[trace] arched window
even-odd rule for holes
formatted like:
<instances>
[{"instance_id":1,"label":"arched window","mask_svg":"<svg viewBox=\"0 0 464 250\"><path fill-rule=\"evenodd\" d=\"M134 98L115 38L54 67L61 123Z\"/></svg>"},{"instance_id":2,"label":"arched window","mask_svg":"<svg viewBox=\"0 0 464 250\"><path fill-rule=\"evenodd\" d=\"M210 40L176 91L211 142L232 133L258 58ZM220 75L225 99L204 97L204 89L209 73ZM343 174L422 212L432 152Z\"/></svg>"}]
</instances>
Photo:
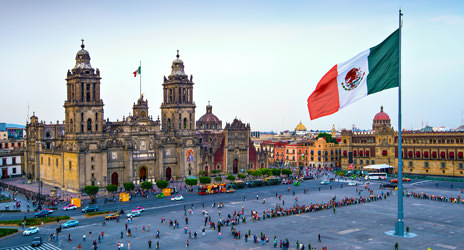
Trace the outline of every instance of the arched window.
<instances>
[{"instance_id":1,"label":"arched window","mask_svg":"<svg viewBox=\"0 0 464 250\"><path fill-rule=\"evenodd\" d=\"M87 121L87 131L90 132L92 131L92 120L89 118Z\"/></svg>"},{"instance_id":2,"label":"arched window","mask_svg":"<svg viewBox=\"0 0 464 250\"><path fill-rule=\"evenodd\" d=\"M188 119L184 118L183 123L183 128L186 129L187 127L187 120Z\"/></svg>"},{"instance_id":3,"label":"arched window","mask_svg":"<svg viewBox=\"0 0 464 250\"><path fill-rule=\"evenodd\" d=\"M95 131L98 132L98 113L95 113Z\"/></svg>"},{"instance_id":4,"label":"arched window","mask_svg":"<svg viewBox=\"0 0 464 250\"><path fill-rule=\"evenodd\" d=\"M170 130L171 130L171 120L172 119L168 118L167 125L167 129Z\"/></svg>"},{"instance_id":5,"label":"arched window","mask_svg":"<svg viewBox=\"0 0 464 250\"><path fill-rule=\"evenodd\" d=\"M74 127L73 123L73 119L70 120L70 124L69 131L72 132L73 132L74 128L73 125Z\"/></svg>"}]
</instances>

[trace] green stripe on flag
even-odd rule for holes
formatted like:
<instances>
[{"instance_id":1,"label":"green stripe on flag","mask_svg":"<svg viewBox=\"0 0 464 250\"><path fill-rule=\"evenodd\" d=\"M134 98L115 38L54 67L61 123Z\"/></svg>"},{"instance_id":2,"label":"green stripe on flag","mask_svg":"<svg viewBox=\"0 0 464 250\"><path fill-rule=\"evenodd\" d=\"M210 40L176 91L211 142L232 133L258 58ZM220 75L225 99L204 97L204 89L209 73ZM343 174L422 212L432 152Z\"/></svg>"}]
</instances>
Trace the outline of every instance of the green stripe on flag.
<instances>
[{"instance_id":1,"label":"green stripe on flag","mask_svg":"<svg viewBox=\"0 0 464 250\"><path fill-rule=\"evenodd\" d=\"M141 66L139 66L138 69L138 74L141 74Z\"/></svg>"},{"instance_id":2,"label":"green stripe on flag","mask_svg":"<svg viewBox=\"0 0 464 250\"><path fill-rule=\"evenodd\" d=\"M399 28L381 43L370 49L370 53L368 57L369 71L367 78L368 95L387 89L399 86Z\"/></svg>"}]
</instances>

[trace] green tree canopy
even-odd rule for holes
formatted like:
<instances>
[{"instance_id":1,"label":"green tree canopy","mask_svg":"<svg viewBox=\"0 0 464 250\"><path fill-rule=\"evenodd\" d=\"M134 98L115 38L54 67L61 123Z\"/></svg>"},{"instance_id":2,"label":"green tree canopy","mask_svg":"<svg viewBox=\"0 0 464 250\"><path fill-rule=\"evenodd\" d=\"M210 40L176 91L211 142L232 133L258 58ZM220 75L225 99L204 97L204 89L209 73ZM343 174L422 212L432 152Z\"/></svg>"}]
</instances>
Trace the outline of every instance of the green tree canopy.
<instances>
[{"instance_id":1,"label":"green tree canopy","mask_svg":"<svg viewBox=\"0 0 464 250\"><path fill-rule=\"evenodd\" d=\"M227 180L234 181L236 180L236 177L233 175L228 175L227 178Z\"/></svg>"},{"instance_id":2,"label":"green tree canopy","mask_svg":"<svg viewBox=\"0 0 464 250\"><path fill-rule=\"evenodd\" d=\"M186 180L185 178L185 184L190 186L197 185L198 183L198 179L191 178L187 178Z\"/></svg>"},{"instance_id":3,"label":"green tree canopy","mask_svg":"<svg viewBox=\"0 0 464 250\"><path fill-rule=\"evenodd\" d=\"M98 192L100 188L97 186L85 186L84 191L87 195L91 196L95 196Z\"/></svg>"},{"instance_id":4,"label":"green tree canopy","mask_svg":"<svg viewBox=\"0 0 464 250\"><path fill-rule=\"evenodd\" d=\"M200 183L204 184L208 184L211 183L211 178L207 176L201 176L200 179Z\"/></svg>"},{"instance_id":5,"label":"green tree canopy","mask_svg":"<svg viewBox=\"0 0 464 250\"><path fill-rule=\"evenodd\" d=\"M273 168L272 170L271 168L272 174L272 175L279 176L281 173L281 169Z\"/></svg>"},{"instance_id":6,"label":"green tree canopy","mask_svg":"<svg viewBox=\"0 0 464 250\"><path fill-rule=\"evenodd\" d=\"M153 188L153 183L149 181L144 181L146 182L141 183L141 188L147 190L149 190Z\"/></svg>"},{"instance_id":7,"label":"green tree canopy","mask_svg":"<svg viewBox=\"0 0 464 250\"><path fill-rule=\"evenodd\" d=\"M97 186L85 186L84 191L90 198L91 199L91 203L94 203L96 200L96 195L98 192L100 188Z\"/></svg>"},{"instance_id":8,"label":"green tree canopy","mask_svg":"<svg viewBox=\"0 0 464 250\"><path fill-rule=\"evenodd\" d=\"M291 175L292 174L292 170L288 169L282 169L282 174L287 175Z\"/></svg>"},{"instance_id":9,"label":"green tree canopy","mask_svg":"<svg viewBox=\"0 0 464 250\"><path fill-rule=\"evenodd\" d=\"M115 185L107 185L106 190L109 192L116 192L118 187Z\"/></svg>"},{"instance_id":10,"label":"green tree canopy","mask_svg":"<svg viewBox=\"0 0 464 250\"><path fill-rule=\"evenodd\" d=\"M130 191L134 189L135 187L134 183L130 182L126 182L128 183L124 183L123 185L126 191Z\"/></svg>"},{"instance_id":11,"label":"green tree canopy","mask_svg":"<svg viewBox=\"0 0 464 250\"><path fill-rule=\"evenodd\" d=\"M265 175L271 176L272 174L272 170L267 168L261 168L260 170L264 176Z\"/></svg>"},{"instance_id":12,"label":"green tree canopy","mask_svg":"<svg viewBox=\"0 0 464 250\"><path fill-rule=\"evenodd\" d=\"M256 177L259 177L263 175L262 171L260 170L255 170L250 174Z\"/></svg>"},{"instance_id":13,"label":"green tree canopy","mask_svg":"<svg viewBox=\"0 0 464 250\"><path fill-rule=\"evenodd\" d=\"M162 189L168 187L169 184L168 181L164 180L159 180L157 181L156 182L156 186L160 189Z\"/></svg>"},{"instance_id":14,"label":"green tree canopy","mask_svg":"<svg viewBox=\"0 0 464 250\"><path fill-rule=\"evenodd\" d=\"M222 180L222 178L220 177L216 177L213 179L217 182L221 182Z\"/></svg>"},{"instance_id":15,"label":"green tree canopy","mask_svg":"<svg viewBox=\"0 0 464 250\"><path fill-rule=\"evenodd\" d=\"M246 177L244 174L240 173L236 176L241 179L245 179Z\"/></svg>"},{"instance_id":16,"label":"green tree canopy","mask_svg":"<svg viewBox=\"0 0 464 250\"><path fill-rule=\"evenodd\" d=\"M254 170L247 170L247 174L250 175L252 174Z\"/></svg>"},{"instance_id":17,"label":"green tree canopy","mask_svg":"<svg viewBox=\"0 0 464 250\"><path fill-rule=\"evenodd\" d=\"M326 142L331 143L333 143L338 144L337 140L330 135L332 134L324 133L320 133L316 136L316 140L318 138L325 138Z\"/></svg>"},{"instance_id":18,"label":"green tree canopy","mask_svg":"<svg viewBox=\"0 0 464 250\"><path fill-rule=\"evenodd\" d=\"M200 176L204 176L205 175L205 171L200 170L199 173Z\"/></svg>"}]
</instances>

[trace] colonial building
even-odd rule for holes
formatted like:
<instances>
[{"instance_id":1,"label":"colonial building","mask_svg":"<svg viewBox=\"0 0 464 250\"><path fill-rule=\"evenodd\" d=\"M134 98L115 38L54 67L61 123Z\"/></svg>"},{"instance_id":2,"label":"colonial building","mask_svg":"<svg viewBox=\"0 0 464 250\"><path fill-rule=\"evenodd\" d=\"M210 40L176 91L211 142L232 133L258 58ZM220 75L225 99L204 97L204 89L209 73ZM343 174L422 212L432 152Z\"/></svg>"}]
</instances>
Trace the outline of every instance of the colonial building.
<instances>
[{"instance_id":1,"label":"colonial building","mask_svg":"<svg viewBox=\"0 0 464 250\"><path fill-rule=\"evenodd\" d=\"M402 136L403 142L402 146L403 170L403 174L422 175L457 176L464 177L464 131L458 131L434 132L431 130L424 130L422 131L403 131ZM398 133L391 127L390 118L381 108L380 112L375 115L373 121L373 130L365 132L354 132L350 130L342 130L341 146L342 156L341 165L344 170L354 169L362 169L365 165L380 164L387 164L394 167L393 172L397 172L398 162Z\"/></svg>"},{"instance_id":2,"label":"colonial building","mask_svg":"<svg viewBox=\"0 0 464 250\"><path fill-rule=\"evenodd\" d=\"M212 114L212 106L208 104L206 114L195 123L195 103L193 97L193 77L186 74L184 70L184 64L178 53L171 67L171 74L164 78L162 85L163 97L161 108L161 119L154 120L148 113L148 102L142 95L133 105L132 115L116 121L104 120L104 104L100 96L100 86L101 82L100 71L91 66L89 54L82 41L81 50L77 51L75 67L67 72L67 96L64 104L65 112L65 123L47 124L40 121L34 113L26 127L27 133L24 167L27 176L64 189L72 191L80 191L87 185L105 186L111 184L120 186L126 182L139 183L143 181L154 181L160 179L180 179L203 171L207 174L213 169L219 169L226 173L237 173L242 169L255 168L259 160L250 140L250 126L236 119L222 130L222 122Z\"/></svg>"}]
</instances>

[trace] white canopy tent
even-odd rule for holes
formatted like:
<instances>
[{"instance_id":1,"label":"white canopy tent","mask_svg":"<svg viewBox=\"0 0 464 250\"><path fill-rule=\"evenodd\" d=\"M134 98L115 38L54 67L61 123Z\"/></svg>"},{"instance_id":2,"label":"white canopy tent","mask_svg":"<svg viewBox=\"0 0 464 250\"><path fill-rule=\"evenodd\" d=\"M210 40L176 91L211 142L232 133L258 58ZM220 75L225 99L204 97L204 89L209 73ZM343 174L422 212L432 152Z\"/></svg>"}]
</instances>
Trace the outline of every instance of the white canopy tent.
<instances>
[{"instance_id":1,"label":"white canopy tent","mask_svg":"<svg viewBox=\"0 0 464 250\"><path fill-rule=\"evenodd\" d=\"M371 170L372 172L372 170L379 171L385 169L390 169L394 168L394 167L387 164L377 164L375 165L369 165L362 168L365 170L369 170L367 171Z\"/></svg>"}]
</instances>

